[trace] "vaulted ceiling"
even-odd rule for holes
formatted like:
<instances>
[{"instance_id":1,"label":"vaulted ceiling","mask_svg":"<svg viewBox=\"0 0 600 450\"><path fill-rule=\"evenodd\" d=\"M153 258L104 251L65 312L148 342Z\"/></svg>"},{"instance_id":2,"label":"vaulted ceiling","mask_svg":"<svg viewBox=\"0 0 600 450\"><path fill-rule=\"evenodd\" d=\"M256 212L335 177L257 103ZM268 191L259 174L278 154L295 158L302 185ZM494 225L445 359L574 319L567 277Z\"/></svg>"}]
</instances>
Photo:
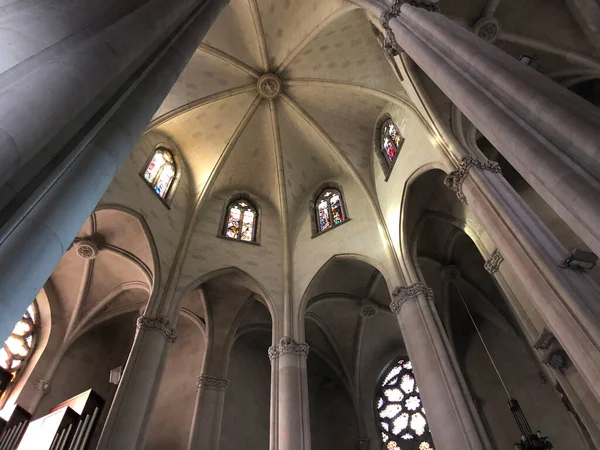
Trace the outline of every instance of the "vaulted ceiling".
<instances>
[{"instance_id":1,"label":"vaulted ceiling","mask_svg":"<svg viewBox=\"0 0 600 450\"><path fill-rule=\"evenodd\" d=\"M405 94L392 68L381 50L366 14L351 4L338 0L273 1L269 0L232 0L217 20L156 115L149 129L175 142L187 164L198 196L214 191L247 191L280 207L278 185L281 177L285 177L288 209L293 212L323 182L344 173L351 173L355 181L373 187L371 144L374 124L387 102L373 93L381 91L404 98ZM281 94L272 102L261 97L257 89L258 78L267 73L275 74L282 82ZM276 135L281 140L282 172L277 171Z\"/></svg>"}]
</instances>

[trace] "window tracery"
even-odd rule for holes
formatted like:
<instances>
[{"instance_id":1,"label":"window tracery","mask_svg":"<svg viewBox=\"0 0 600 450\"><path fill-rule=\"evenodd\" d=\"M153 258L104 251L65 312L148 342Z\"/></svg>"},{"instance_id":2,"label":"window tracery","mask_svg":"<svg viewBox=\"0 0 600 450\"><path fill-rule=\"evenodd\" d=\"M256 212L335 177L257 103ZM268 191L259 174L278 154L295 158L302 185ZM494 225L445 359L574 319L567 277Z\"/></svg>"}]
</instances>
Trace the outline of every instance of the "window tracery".
<instances>
[{"instance_id":1,"label":"window tracery","mask_svg":"<svg viewBox=\"0 0 600 450\"><path fill-rule=\"evenodd\" d=\"M381 382L376 397L376 411L384 444L387 450L434 450L433 443L425 412L414 376L411 362L405 359L399 359L388 371Z\"/></svg>"},{"instance_id":2,"label":"window tracery","mask_svg":"<svg viewBox=\"0 0 600 450\"><path fill-rule=\"evenodd\" d=\"M319 195L315 203L315 212L317 224L317 229L318 233L324 232L345 222L347 218L345 207L341 193L337 189L327 188Z\"/></svg>"},{"instance_id":3,"label":"window tracery","mask_svg":"<svg viewBox=\"0 0 600 450\"><path fill-rule=\"evenodd\" d=\"M224 236L228 238L248 242L256 242L256 233L258 213L255 207L247 199L240 199L232 202L228 205L225 221L224 232Z\"/></svg>"},{"instance_id":4,"label":"window tracery","mask_svg":"<svg viewBox=\"0 0 600 450\"><path fill-rule=\"evenodd\" d=\"M156 194L162 199L166 199L176 174L176 168L172 154L167 150L161 147L159 147L154 153L152 158L146 167L143 175L145 180L152 188Z\"/></svg>"},{"instance_id":5,"label":"window tracery","mask_svg":"<svg viewBox=\"0 0 600 450\"><path fill-rule=\"evenodd\" d=\"M13 381L18 374L19 370L23 368L28 358L32 354L36 341L36 330L38 322L38 311L33 303L28 308L14 328L11 334L6 340L0 350L0 367L11 373Z\"/></svg>"}]
</instances>

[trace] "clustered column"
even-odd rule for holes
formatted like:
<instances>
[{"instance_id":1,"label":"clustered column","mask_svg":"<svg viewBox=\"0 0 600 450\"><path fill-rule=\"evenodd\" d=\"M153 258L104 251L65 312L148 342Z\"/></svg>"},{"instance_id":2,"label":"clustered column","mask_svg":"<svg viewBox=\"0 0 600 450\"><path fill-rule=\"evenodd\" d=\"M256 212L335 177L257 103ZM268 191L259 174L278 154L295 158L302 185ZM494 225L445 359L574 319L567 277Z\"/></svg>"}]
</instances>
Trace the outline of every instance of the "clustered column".
<instances>
[{"instance_id":1,"label":"clustered column","mask_svg":"<svg viewBox=\"0 0 600 450\"><path fill-rule=\"evenodd\" d=\"M308 399L308 391L306 361L309 351L309 346L305 343L299 343L289 337L283 337L276 346L270 347L268 353L272 366L272 393L273 399L271 407L276 410L271 413L271 450L310 450L310 429Z\"/></svg>"},{"instance_id":2,"label":"clustered column","mask_svg":"<svg viewBox=\"0 0 600 450\"><path fill-rule=\"evenodd\" d=\"M446 185L456 191L458 198L467 203L493 240L500 252L514 270L550 329L560 342L596 397L600 401L600 387L597 382L600 378L600 305L597 300L600 296L600 289L587 274L559 268L558 264L567 257L567 250L524 202L502 176L498 164L490 161L480 161L472 156L466 156L462 160L458 169L450 173L446 179Z\"/></svg>"},{"instance_id":3,"label":"clustered column","mask_svg":"<svg viewBox=\"0 0 600 450\"><path fill-rule=\"evenodd\" d=\"M382 20L390 41L401 51L405 51L538 193L560 215L591 249L600 255L600 112L594 106L487 42L470 33L436 11L437 7L427 0L396 1L391 11L384 14Z\"/></svg>"},{"instance_id":4,"label":"clustered column","mask_svg":"<svg viewBox=\"0 0 600 450\"><path fill-rule=\"evenodd\" d=\"M192 424L192 429L188 449L191 450L213 450L219 448L219 444L223 412L226 391L229 387L230 383L228 379L223 377L215 377L207 375L202 375L197 377L197 393L196 404Z\"/></svg>"},{"instance_id":5,"label":"clustered column","mask_svg":"<svg viewBox=\"0 0 600 450\"><path fill-rule=\"evenodd\" d=\"M491 445L467 389L451 347L445 334L433 302L433 291L422 283L416 283L410 286L396 288L393 292L390 308L397 316L409 356L414 368L415 374L435 442L447 450L471 450L492 449Z\"/></svg>"}]
</instances>

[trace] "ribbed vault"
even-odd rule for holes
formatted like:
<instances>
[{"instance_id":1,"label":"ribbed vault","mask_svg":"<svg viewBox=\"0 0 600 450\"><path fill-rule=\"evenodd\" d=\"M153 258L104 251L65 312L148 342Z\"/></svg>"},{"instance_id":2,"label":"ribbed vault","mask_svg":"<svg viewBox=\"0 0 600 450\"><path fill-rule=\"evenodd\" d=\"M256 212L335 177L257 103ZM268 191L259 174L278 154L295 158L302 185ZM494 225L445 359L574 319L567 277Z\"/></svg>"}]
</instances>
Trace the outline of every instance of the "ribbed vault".
<instances>
[{"instance_id":1,"label":"ribbed vault","mask_svg":"<svg viewBox=\"0 0 600 450\"><path fill-rule=\"evenodd\" d=\"M324 181L347 174L370 196L374 193L371 141L374 123L389 101L406 102L404 92L389 62L383 54L365 12L339 0L304 0L300 2L255 0L232 0L214 25L156 115L150 128L174 141L189 166L197 197L200 201L212 191L247 191L269 201L281 211L289 210L292 226L295 214L300 212L315 188ZM259 77L271 73L282 82L282 92L271 99L263 97L257 88Z\"/></svg>"}]
</instances>

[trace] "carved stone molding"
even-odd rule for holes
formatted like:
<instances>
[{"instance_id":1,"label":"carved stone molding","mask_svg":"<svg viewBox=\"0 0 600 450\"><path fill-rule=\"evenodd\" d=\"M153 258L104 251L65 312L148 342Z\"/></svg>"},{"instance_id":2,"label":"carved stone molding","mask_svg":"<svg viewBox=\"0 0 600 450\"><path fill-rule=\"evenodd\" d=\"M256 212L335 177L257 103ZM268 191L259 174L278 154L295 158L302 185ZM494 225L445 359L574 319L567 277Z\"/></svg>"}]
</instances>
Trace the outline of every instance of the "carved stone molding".
<instances>
[{"instance_id":1,"label":"carved stone molding","mask_svg":"<svg viewBox=\"0 0 600 450\"><path fill-rule=\"evenodd\" d=\"M389 22L391 19L399 16L401 11L401 6L406 3L418 8L433 12L439 12L439 8L437 4L438 0L396 0L389 10L383 13L380 19L382 26L386 33L384 44L384 51L391 57L397 56L401 51L394 34L390 27Z\"/></svg>"},{"instance_id":2,"label":"carved stone molding","mask_svg":"<svg viewBox=\"0 0 600 450\"><path fill-rule=\"evenodd\" d=\"M366 319L372 318L376 316L378 312L379 308L378 308L377 304L367 300L364 300L361 306L360 315Z\"/></svg>"},{"instance_id":3,"label":"carved stone molding","mask_svg":"<svg viewBox=\"0 0 600 450\"><path fill-rule=\"evenodd\" d=\"M570 366L570 359L552 332L545 328L544 329L534 344L534 348L542 353L543 356L542 361L548 366L561 372Z\"/></svg>"},{"instance_id":4,"label":"carved stone molding","mask_svg":"<svg viewBox=\"0 0 600 450\"><path fill-rule=\"evenodd\" d=\"M283 337L279 342L277 346L271 346L268 351L269 359L272 361L282 355L287 354L294 354L306 357L309 352L309 348L308 344L304 343L299 343L294 340L290 337Z\"/></svg>"},{"instance_id":5,"label":"carved stone molding","mask_svg":"<svg viewBox=\"0 0 600 450\"><path fill-rule=\"evenodd\" d=\"M75 244L75 248L78 255L83 259L88 260L92 260L96 258L98 254L98 247L93 241L89 240L81 240Z\"/></svg>"},{"instance_id":6,"label":"carved stone molding","mask_svg":"<svg viewBox=\"0 0 600 450\"><path fill-rule=\"evenodd\" d=\"M163 316L152 318L145 316L140 316L137 320L136 325L137 329L144 329L156 331L160 332L168 342L172 344L176 341L177 337L177 333L173 327L172 328L170 322L167 317Z\"/></svg>"},{"instance_id":7,"label":"carved stone molding","mask_svg":"<svg viewBox=\"0 0 600 450\"><path fill-rule=\"evenodd\" d=\"M206 375L201 375L197 377L197 388L200 389L213 390L222 391L226 391L230 385L230 381L228 379L219 377L213 377Z\"/></svg>"},{"instance_id":8,"label":"carved stone molding","mask_svg":"<svg viewBox=\"0 0 600 450\"><path fill-rule=\"evenodd\" d=\"M35 382L34 387L36 390L40 391L44 394L45 394L50 390L51 386L51 385L50 381L44 379L40 379Z\"/></svg>"},{"instance_id":9,"label":"carved stone molding","mask_svg":"<svg viewBox=\"0 0 600 450\"><path fill-rule=\"evenodd\" d=\"M392 294L392 301L390 304L390 310L395 314L399 313L404 303L413 298L421 294L425 295L428 300L433 301L434 297L433 290L426 286L424 283L419 282L410 286L404 287L397 287Z\"/></svg>"},{"instance_id":10,"label":"carved stone molding","mask_svg":"<svg viewBox=\"0 0 600 450\"><path fill-rule=\"evenodd\" d=\"M490 17L485 17L480 20L474 25L473 30L474 34L475 34L482 39L488 42L493 43L496 41L500 33L500 25L497 19Z\"/></svg>"},{"instance_id":11,"label":"carved stone molding","mask_svg":"<svg viewBox=\"0 0 600 450\"><path fill-rule=\"evenodd\" d=\"M278 76L270 73L266 73L260 77L257 83L257 90L260 95L264 98L269 99L273 99L277 98L280 94L282 90L282 82Z\"/></svg>"},{"instance_id":12,"label":"carved stone molding","mask_svg":"<svg viewBox=\"0 0 600 450\"><path fill-rule=\"evenodd\" d=\"M458 169L453 171L445 178L444 183L447 187L455 191L459 199L466 204L467 203L466 198L462 191L462 186L471 168L475 167L477 169L490 171L494 173L501 173L500 165L496 162L488 160L483 162L470 155L462 158L460 163Z\"/></svg>"},{"instance_id":13,"label":"carved stone molding","mask_svg":"<svg viewBox=\"0 0 600 450\"><path fill-rule=\"evenodd\" d=\"M498 249L494 249L489 259L485 262L484 267L492 276L499 270L500 265L504 260L503 256Z\"/></svg>"}]
</instances>

